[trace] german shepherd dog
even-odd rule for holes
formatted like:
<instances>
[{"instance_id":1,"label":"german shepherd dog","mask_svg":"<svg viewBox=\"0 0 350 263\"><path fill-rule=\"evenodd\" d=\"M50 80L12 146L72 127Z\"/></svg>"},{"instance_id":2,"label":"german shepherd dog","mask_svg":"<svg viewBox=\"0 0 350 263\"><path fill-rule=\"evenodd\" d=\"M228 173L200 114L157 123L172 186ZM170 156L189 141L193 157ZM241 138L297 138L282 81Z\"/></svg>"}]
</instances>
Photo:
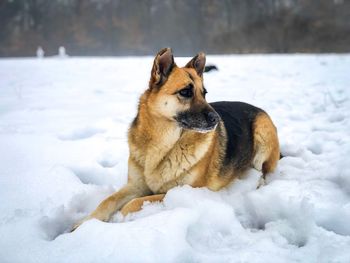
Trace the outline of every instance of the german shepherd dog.
<instances>
[{"instance_id":1,"label":"german shepherd dog","mask_svg":"<svg viewBox=\"0 0 350 263\"><path fill-rule=\"evenodd\" d=\"M104 200L91 214L76 225L74 229L86 220L94 218L107 222L115 212L120 210L123 215L140 210L144 201L161 201L169 189L179 185L190 185L194 187L206 187L216 192L226 186L236 178L242 177L249 167L253 167L262 172L262 178L274 170L280 156L279 143L275 126L266 112L254 106L240 102L220 102L208 103L205 98L207 92L203 84L203 73L206 59L204 53L200 53L188 62L186 66L181 68L176 65L170 48L166 48L159 51L154 60L148 89L142 95L139 102L137 115L133 121L128 133L128 142L130 150L128 164L128 183L121 189Z\"/></svg>"}]
</instances>

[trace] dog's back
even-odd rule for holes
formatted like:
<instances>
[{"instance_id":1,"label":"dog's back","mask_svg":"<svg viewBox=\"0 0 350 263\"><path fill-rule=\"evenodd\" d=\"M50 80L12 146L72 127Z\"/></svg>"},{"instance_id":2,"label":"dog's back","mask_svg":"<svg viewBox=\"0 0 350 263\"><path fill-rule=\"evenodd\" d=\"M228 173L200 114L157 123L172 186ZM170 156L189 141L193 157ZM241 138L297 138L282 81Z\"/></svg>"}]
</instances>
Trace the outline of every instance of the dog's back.
<instances>
[{"instance_id":1,"label":"dog's back","mask_svg":"<svg viewBox=\"0 0 350 263\"><path fill-rule=\"evenodd\" d=\"M246 103L240 102L229 102L224 101L220 102L209 103L220 116L224 124L226 131L226 140L227 138L225 156L223 161L225 166L232 164L236 170L243 170L250 166L254 151L253 124L258 114L265 111Z\"/></svg>"},{"instance_id":2,"label":"dog's back","mask_svg":"<svg viewBox=\"0 0 350 263\"><path fill-rule=\"evenodd\" d=\"M261 171L265 174L273 171L279 158L279 147L276 129L270 118L264 110L249 104L241 102L229 102L223 101L221 102L215 102L210 104L220 116L225 126L225 133L223 137L226 137L226 145L225 156L223 162L223 172L232 169L238 171L243 171L251 166Z\"/></svg>"}]
</instances>

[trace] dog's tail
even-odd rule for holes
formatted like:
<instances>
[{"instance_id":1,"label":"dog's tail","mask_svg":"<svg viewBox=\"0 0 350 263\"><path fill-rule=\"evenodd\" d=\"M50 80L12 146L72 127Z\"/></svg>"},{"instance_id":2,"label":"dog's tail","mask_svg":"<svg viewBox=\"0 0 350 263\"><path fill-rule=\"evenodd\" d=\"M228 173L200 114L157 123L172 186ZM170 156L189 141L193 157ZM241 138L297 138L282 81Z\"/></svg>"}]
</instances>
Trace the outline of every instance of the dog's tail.
<instances>
[{"instance_id":1,"label":"dog's tail","mask_svg":"<svg viewBox=\"0 0 350 263\"><path fill-rule=\"evenodd\" d=\"M217 71L218 69L216 65L209 65L205 66L204 72L207 73L205 72L209 72L215 70Z\"/></svg>"}]
</instances>

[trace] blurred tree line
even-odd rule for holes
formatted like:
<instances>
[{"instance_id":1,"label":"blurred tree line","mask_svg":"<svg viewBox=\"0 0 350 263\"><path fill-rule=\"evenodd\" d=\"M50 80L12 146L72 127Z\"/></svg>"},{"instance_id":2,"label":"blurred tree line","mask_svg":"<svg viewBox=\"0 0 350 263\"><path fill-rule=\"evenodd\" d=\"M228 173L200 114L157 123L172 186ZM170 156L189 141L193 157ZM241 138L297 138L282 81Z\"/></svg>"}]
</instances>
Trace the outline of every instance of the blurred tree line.
<instances>
[{"instance_id":1,"label":"blurred tree line","mask_svg":"<svg viewBox=\"0 0 350 263\"><path fill-rule=\"evenodd\" d=\"M42 46L48 55L57 54L57 48L62 45L66 47L68 54L73 55L135 55L154 54L160 47L171 46L178 55L191 55L201 50L210 53L242 53L259 52L263 53L306 52L350 52L350 0L138 0L0 0L0 56L33 56L38 46Z\"/></svg>"}]
</instances>

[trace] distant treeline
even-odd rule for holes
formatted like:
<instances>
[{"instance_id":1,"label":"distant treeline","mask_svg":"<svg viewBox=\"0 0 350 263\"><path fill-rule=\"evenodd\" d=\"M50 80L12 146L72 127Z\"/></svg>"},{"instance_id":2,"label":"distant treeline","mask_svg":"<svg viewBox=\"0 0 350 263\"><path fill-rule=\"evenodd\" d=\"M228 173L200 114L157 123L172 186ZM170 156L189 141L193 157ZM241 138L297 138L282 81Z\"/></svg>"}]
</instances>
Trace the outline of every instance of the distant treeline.
<instances>
[{"instance_id":1,"label":"distant treeline","mask_svg":"<svg viewBox=\"0 0 350 263\"><path fill-rule=\"evenodd\" d=\"M65 46L69 55L145 55L153 54L162 47L171 46L177 55L192 55L200 50L213 54L226 53L248 53L252 52L271 53L300 52L350 52L350 0L138 0L0 0L0 56L33 56L38 46L42 46L48 56L56 54L59 46Z\"/></svg>"}]
</instances>

